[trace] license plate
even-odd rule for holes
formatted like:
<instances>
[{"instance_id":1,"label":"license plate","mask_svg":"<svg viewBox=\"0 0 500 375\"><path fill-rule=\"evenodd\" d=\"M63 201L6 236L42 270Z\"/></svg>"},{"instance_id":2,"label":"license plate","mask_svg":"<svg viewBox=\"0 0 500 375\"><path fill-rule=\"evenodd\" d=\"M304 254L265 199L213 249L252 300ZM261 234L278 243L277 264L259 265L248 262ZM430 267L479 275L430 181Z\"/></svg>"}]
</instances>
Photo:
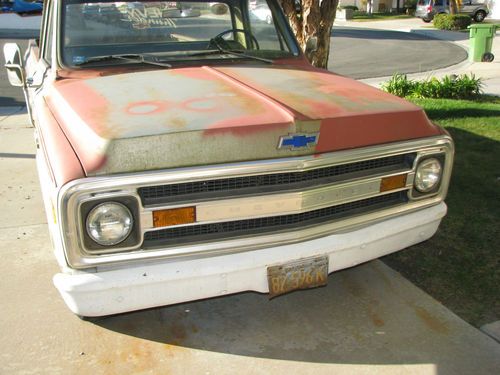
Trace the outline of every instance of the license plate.
<instances>
[{"instance_id":1,"label":"license plate","mask_svg":"<svg viewBox=\"0 0 500 375\"><path fill-rule=\"evenodd\" d=\"M295 290L312 288L326 285L328 273L328 256L320 256L318 257L302 259L284 264L268 267L267 272L270 298Z\"/></svg>"}]
</instances>

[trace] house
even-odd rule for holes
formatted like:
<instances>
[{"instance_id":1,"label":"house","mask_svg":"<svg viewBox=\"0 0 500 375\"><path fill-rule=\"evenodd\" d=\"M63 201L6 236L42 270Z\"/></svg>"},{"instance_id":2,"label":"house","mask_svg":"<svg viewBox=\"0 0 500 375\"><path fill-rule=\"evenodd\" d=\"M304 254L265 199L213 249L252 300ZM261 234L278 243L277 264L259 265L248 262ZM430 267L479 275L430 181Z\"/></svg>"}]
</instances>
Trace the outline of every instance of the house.
<instances>
[{"instance_id":1,"label":"house","mask_svg":"<svg viewBox=\"0 0 500 375\"><path fill-rule=\"evenodd\" d=\"M390 11L393 9L397 9L398 5L398 0L371 0L372 12L377 12ZM370 4L370 0L339 0L339 6L350 6L348 5L357 6L361 10L367 10ZM403 8L404 4L404 0L399 0L399 7Z\"/></svg>"}]
</instances>

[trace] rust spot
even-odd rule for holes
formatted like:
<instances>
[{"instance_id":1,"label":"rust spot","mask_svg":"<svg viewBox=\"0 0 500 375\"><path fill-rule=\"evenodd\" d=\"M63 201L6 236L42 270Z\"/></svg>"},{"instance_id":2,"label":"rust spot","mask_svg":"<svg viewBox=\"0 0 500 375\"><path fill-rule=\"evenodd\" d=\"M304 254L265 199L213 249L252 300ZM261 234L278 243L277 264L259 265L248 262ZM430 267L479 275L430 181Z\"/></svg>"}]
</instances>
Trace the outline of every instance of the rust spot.
<instances>
[{"instance_id":1,"label":"rust spot","mask_svg":"<svg viewBox=\"0 0 500 375\"><path fill-rule=\"evenodd\" d=\"M377 311L376 310L377 306L379 306L379 302L375 300L371 300L369 306L368 311L370 318L375 326L377 327L381 327L385 325L385 323L379 315Z\"/></svg>"},{"instance_id":2,"label":"rust spot","mask_svg":"<svg viewBox=\"0 0 500 375\"><path fill-rule=\"evenodd\" d=\"M341 274L343 279L344 279L344 285L348 292L354 296L357 297L364 296L365 292L362 286L355 282L350 278L348 278L345 274Z\"/></svg>"},{"instance_id":3,"label":"rust spot","mask_svg":"<svg viewBox=\"0 0 500 375\"><path fill-rule=\"evenodd\" d=\"M385 322L380 317L374 309L370 307L369 310L369 315L372 322L376 327L381 327L385 325Z\"/></svg>"},{"instance_id":4,"label":"rust spot","mask_svg":"<svg viewBox=\"0 0 500 375\"><path fill-rule=\"evenodd\" d=\"M445 334L449 333L449 328L446 322L444 322L431 314L424 308L417 306L413 308L420 319L427 327L433 331L438 333Z\"/></svg>"},{"instance_id":5,"label":"rust spot","mask_svg":"<svg viewBox=\"0 0 500 375\"><path fill-rule=\"evenodd\" d=\"M174 117L172 118L171 118L169 123L168 124L169 127L182 128L186 127L187 125L187 121L183 118L178 117Z\"/></svg>"},{"instance_id":6,"label":"rust spot","mask_svg":"<svg viewBox=\"0 0 500 375\"><path fill-rule=\"evenodd\" d=\"M385 323L375 312L371 311L370 312L370 317L373 323L376 327L381 327L385 325Z\"/></svg>"}]
</instances>

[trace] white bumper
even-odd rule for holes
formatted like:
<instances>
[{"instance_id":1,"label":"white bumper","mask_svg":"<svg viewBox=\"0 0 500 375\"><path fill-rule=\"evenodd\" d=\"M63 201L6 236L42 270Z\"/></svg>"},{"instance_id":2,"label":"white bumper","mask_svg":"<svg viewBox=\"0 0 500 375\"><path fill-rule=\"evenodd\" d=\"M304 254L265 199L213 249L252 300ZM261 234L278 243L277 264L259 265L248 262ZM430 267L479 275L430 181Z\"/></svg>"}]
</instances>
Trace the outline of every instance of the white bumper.
<instances>
[{"instance_id":1,"label":"white bumper","mask_svg":"<svg viewBox=\"0 0 500 375\"><path fill-rule=\"evenodd\" d=\"M428 239L435 233L447 209L444 203L435 206L346 233L332 235L304 242L233 254L193 260L173 261L161 261L130 265L126 268L117 269L94 273L65 274L61 273L54 275L54 283L68 306L74 313L84 316L100 316L177 303L251 290L261 292L268 292L267 273L268 266L317 255L329 254L329 272L347 268L391 253Z\"/></svg>"}]
</instances>

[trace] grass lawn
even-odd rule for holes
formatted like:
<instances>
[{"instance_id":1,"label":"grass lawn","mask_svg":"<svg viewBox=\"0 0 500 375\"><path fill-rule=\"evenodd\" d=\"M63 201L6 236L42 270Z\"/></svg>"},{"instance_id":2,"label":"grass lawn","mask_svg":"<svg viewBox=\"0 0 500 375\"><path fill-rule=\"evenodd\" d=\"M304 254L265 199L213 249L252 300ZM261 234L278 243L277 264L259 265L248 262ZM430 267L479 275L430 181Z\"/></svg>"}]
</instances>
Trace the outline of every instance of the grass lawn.
<instances>
[{"instance_id":1,"label":"grass lawn","mask_svg":"<svg viewBox=\"0 0 500 375\"><path fill-rule=\"evenodd\" d=\"M485 97L480 101L451 100L441 99L420 99L412 101L424 108L431 119L447 129L454 139L456 148L454 168L449 193L446 200L449 210L436 235L428 241L383 258L384 262L391 266L464 319L477 327L500 319L500 98Z\"/></svg>"},{"instance_id":2,"label":"grass lawn","mask_svg":"<svg viewBox=\"0 0 500 375\"><path fill-rule=\"evenodd\" d=\"M354 12L353 19L353 21L363 22L370 21L384 20L403 19L414 18L413 16L405 14L389 13L374 13L370 14L363 12Z\"/></svg>"}]
</instances>

